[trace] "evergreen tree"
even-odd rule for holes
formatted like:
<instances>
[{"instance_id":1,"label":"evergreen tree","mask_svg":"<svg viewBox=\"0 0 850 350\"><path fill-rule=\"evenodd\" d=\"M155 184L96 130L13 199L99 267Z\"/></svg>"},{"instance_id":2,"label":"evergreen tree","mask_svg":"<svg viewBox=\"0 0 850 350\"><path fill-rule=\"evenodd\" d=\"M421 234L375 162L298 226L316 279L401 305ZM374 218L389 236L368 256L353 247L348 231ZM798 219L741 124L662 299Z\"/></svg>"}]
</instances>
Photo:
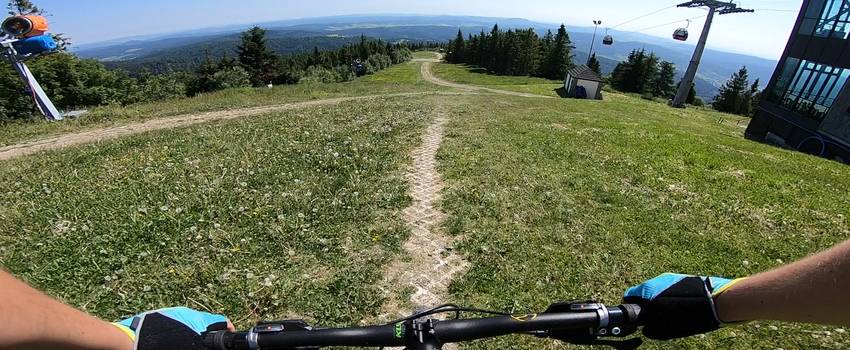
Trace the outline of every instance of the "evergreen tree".
<instances>
[{"instance_id":1,"label":"evergreen tree","mask_svg":"<svg viewBox=\"0 0 850 350\"><path fill-rule=\"evenodd\" d=\"M692 82L691 87L686 98L685 103L694 105L697 98L695 87L695 83ZM681 85L681 81L677 83L676 88L676 93Z\"/></svg>"},{"instance_id":2,"label":"evergreen tree","mask_svg":"<svg viewBox=\"0 0 850 350\"><path fill-rule=\"evenodd\" d=\"M255 26L247 31L242 33L242 43L237 46L238 58L241 67L250 74L252 86L261 87L273 81L277 75L275 70L277 55L267 48L267 41L265 37L266 30L257 26Z\"/></svg>"},{"instance_id":3,"label":"evergreen tree","mask_svg":"<svg viewBox=\"0 0 850 350\"><path fill-rule=\"evenodd\" d=\"M465 47L465 43L463 35L461 30L459 29L456 37L450 45L451 49L450 53L446 59L453 63L465 63L464 55Z\"/></svg>"},{"instance_id":4,"label":"evergreen tree","mask_svg":"<svg viewBox=\"0 0 850 350\"><path fill-rule=\"evenodd\" d=\"M747 96L749 99L749 109L746 113L741 115L752 117L757 109L762 93L759 86L760 82L760 78L757 78L751 86L749 92Z\"/></svg>"},{"instance_id":5,"label":"evergreen tree","mask_svg":"<svg viewBox=\"0 0 850 350\"><path fill-rule=\"evenodd\" d=\"M744 65L738 72L734 73L726 83L720 87L717 95L713 97L712 107L717 110L722 112L748 115L751 103L750 86L748 79L748 72Z\"/></svg>"},{"instance_id":6,"label":"evergreen tree","mask_svg":"<svg viewBox=\"0 0 850 350\"><path fill-rule=\"evenodd\" d=\"M564 25L562 24L558 30L550 54L547 67L548 71L546 75L547 78L555 80L561 80L565 78L567 70L572 68L574 65L572 61L573 57L571 50L575 47L573 47L568 34Z\"/></svg>"},{"instance_id":7,"label":"evergreen tree","mask_svg":"<svg viewBox=\"0 0 850 350\"><path fill-rule=\"evenodd\" d=\"M673 96L676 92L674 88L675 80L674 82L675 74L675 66L672 62L662 61L659 65L658 73L650 83L650 91L655 97L669 98Z\"/></svg>"},{"instance_id":8,"label":"evergreen tree","mask_svg":"<svg viewBox=\"0 0 850 350\"><path fill-rule=\"evenodd\" d=\"M600 63L597 59L595 53L593 53L590 58L588 62L588 67L599 75L601 76L602 75L601 71L601 67Z\"/></svg>"},{"instance_id":9,"label":"evergreen tree","mask_svg":"<svg viewBox=\"0 0 850 350\"><path fill-rule=\"evenodd\" d=\"M611 82L613 88L620 91L643 94L647 92L647 88L655 77L652 73L657 71L657 67L649 67L653 62L657 63L657 57L652 54L648 57L643 49L639 50L635 49L629 55L626 61L619 63L612 73Z\"/></svg>"}]
</instances>

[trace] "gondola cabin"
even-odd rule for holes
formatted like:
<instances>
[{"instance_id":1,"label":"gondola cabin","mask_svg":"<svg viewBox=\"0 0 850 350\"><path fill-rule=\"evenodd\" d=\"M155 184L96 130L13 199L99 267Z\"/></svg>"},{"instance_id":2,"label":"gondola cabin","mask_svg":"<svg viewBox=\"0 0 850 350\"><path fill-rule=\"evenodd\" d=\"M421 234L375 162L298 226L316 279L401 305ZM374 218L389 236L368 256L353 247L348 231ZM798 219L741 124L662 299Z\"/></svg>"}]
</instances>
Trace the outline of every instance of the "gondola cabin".
<instances>
[{"instance_id":1,"label":"gondola cabin","mask_svg":"<svg viewBox=\"0 0 850 350\"><path fill-rule=\"evenodd\" d=\"M687 41L689 34L687 29L685 28L680 28L675 31L673 35L673 39L680 41Z\"/></svg>"},{"instance_id":2,"label":"gondola cabin","mask_svg":"<svg viewBox=\"0 0 850 350\"><path fill-rule=\"evenodd\" d=\"M613 37L610 35L606 35L603 39L603 44L606 45L612 45L614 41L613 42Z\"/></svg>"}]
</instances>

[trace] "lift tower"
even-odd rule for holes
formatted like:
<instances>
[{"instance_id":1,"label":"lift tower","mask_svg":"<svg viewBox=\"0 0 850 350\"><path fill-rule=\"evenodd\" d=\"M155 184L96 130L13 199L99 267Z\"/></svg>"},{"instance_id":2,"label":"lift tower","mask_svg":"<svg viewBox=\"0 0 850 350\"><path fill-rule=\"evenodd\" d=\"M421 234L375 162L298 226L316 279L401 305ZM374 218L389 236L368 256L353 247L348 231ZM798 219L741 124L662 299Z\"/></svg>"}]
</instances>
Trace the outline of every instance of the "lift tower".
<instances>
[{"instance_id":1,"label":"lift tower","mask_svg":"<svg viewBox=\"0 0 850 350\"><path fill-rule=\"evenodd\" d=\"M724 2L713 0L700 0L683 3L676 6L678 7L699 8L707 7L709 10L702 32L687 70L680 83L678 91L671 103L672 107L683 108L697 71L702 56L713 19L715 14L721 15L737 13L751 13L755 10L738 8L738 5L731 2Z\"/></svg>"}]
</instances>

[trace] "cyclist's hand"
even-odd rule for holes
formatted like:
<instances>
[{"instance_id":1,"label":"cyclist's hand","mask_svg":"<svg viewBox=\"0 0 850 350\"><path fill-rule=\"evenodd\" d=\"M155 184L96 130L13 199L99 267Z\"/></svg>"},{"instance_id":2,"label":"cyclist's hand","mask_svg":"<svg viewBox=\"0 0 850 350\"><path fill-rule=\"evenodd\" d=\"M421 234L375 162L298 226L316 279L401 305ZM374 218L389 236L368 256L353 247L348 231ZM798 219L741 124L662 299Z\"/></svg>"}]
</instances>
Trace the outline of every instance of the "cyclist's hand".
<instances>
[{"instance_id":1,"label":"cyclist's hand","mask_svg":"<svg viewBox=\"0 0 850 350\"><path fill-rule=\"evenodd\" d=\"M204 349L201 333L209 331L227 329L235 332L233 325L223 316L201 312L186 308L180 307L147 312L121 321L113 324L126 332L134 341L136 350L163 350Z\"/></svg>"},{"instance_id":2,"label":"cyclist's hand","mask_svg":"<svg viewBox=\"0 0 850 350\"><path fill-rule=\"evenodd\" d=\"M665 340L679 338L713 331L719 328L722 322L718 317L713 299L728 288L743 279L732 280L724 278L674 274L664 274L627 290L624 297L625 302L639 304L649 309L643 330L643 334L647 337L653 339Z\"/></svg>"}]
</instances>

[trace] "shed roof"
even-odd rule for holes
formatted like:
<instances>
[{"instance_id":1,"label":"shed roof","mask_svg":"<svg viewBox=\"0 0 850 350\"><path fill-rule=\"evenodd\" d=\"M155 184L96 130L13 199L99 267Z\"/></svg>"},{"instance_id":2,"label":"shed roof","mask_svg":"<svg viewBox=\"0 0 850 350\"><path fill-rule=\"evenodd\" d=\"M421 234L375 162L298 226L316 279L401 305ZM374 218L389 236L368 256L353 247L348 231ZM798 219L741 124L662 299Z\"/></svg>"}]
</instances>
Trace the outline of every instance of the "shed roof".
<instances>
[{"instance_id":1,"label":"shed roof","mask_svg":"<svg viewBox=\"0 0 850 350\"><path fill-rule=\"evenodd\" d=\"M597 82L601 82L604 80L600 76L586 65L579 65L569 70L568 69L568 74L573 77L577 79L586 80Z\"/></svg>"}]
</instances>

